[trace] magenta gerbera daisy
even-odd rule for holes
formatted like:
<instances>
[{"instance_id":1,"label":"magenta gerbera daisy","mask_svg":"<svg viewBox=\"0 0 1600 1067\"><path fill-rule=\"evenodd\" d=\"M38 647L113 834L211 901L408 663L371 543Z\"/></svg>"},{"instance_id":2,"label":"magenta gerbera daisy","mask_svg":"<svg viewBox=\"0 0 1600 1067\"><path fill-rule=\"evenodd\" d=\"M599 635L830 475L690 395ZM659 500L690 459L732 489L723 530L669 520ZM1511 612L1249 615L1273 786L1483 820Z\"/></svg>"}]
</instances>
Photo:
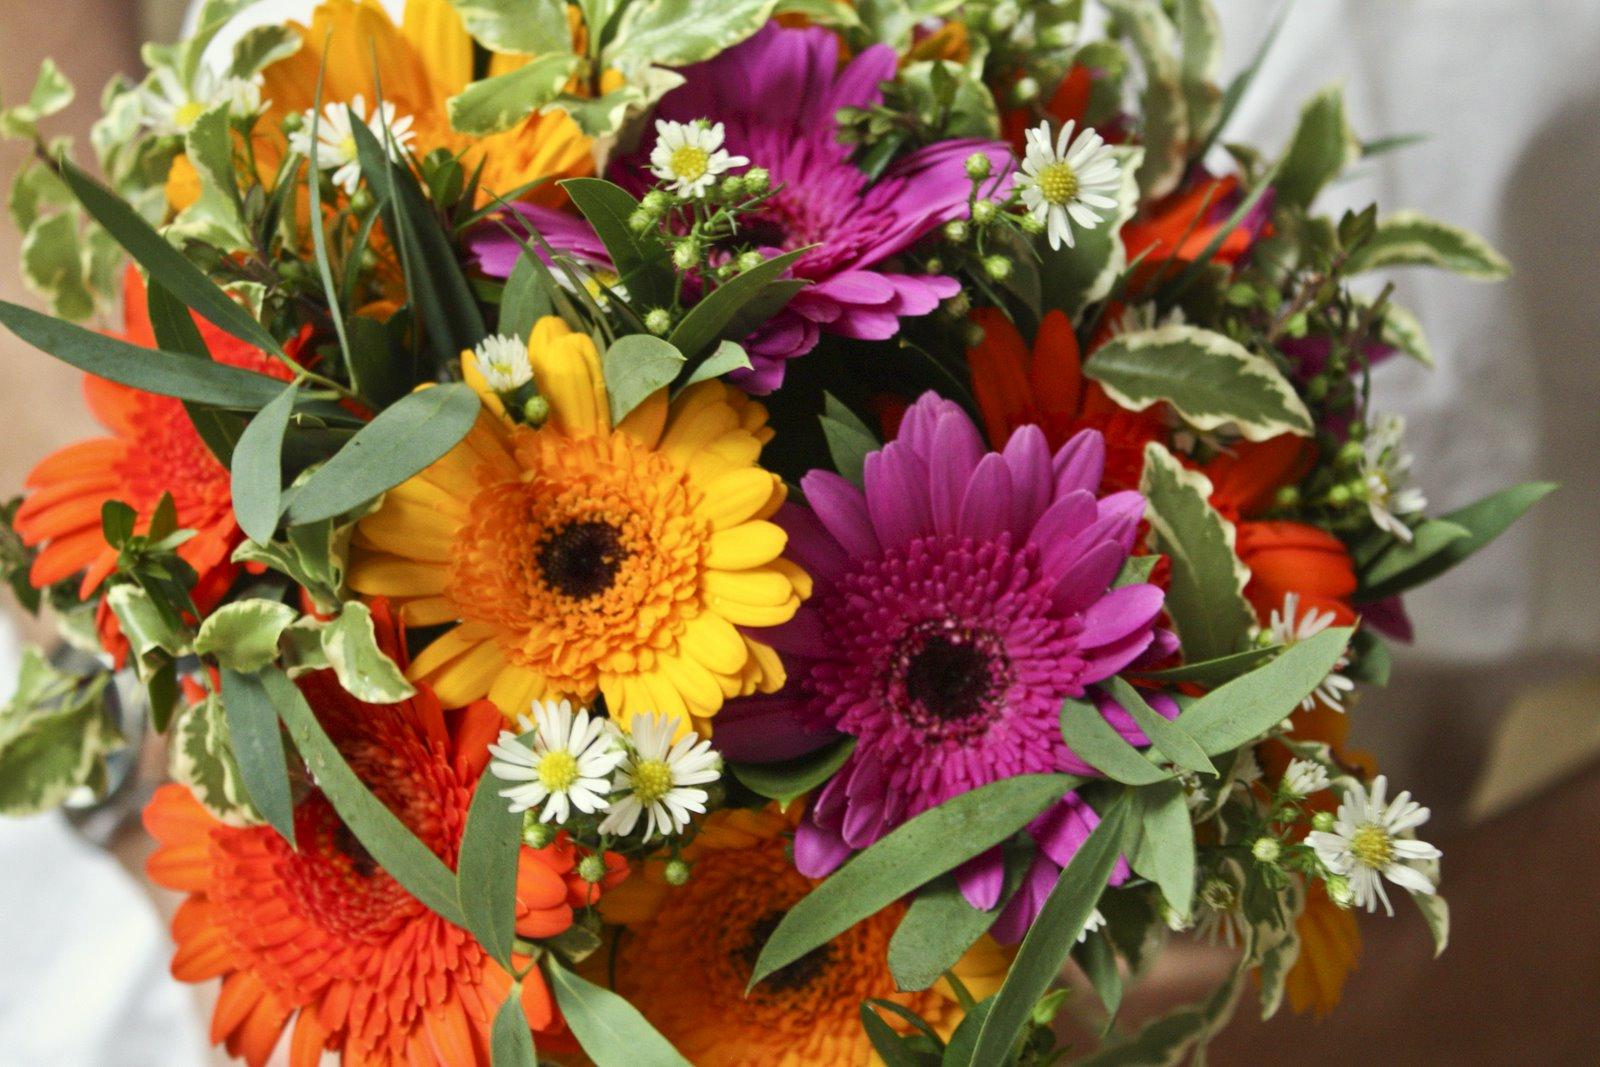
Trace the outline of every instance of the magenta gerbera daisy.
<instances>
[{"instance_id":1,"label":"magenta gerbera daisy","mask_svg":"<svg viewBox=\"0 0 1600 1067\"><path fill-rule=\"evenodd\" d=\"M1112 585L1134 542L1145 502L1135 491L1098 496L1106 451L1099 432L1082 431L1053 455L1037 426L1019 428L1001 453L986 453L979 432L958 405L928 393L909 408L896 440L866 458L863 489L830 472L812 471L801 482L808 507L787 506L776 519L789 532L789 555L814 578L814 592L790 623L762 634L784 657L791 681L778 695L742 703L718 723L718 745L731 757L786 758L842 732L858 739L851 757L814 799L796 838L796 865L818 878L901 823L959 793L1017 774L1093 771L1067 748L1060 730L1060 706L1153 651L1164 594L1153 584ZM1090 807L1069 794L1029 827L1038 847L1034 869L999 930L1023 930L1052 881L1098 820ZM963 890L974 906L993 908L1001 891L1003 866L998 849L957 871ZM1134 743L1144 743L1129 716L1100 697L1106 718Z\"/></svg>"}]
</instances>

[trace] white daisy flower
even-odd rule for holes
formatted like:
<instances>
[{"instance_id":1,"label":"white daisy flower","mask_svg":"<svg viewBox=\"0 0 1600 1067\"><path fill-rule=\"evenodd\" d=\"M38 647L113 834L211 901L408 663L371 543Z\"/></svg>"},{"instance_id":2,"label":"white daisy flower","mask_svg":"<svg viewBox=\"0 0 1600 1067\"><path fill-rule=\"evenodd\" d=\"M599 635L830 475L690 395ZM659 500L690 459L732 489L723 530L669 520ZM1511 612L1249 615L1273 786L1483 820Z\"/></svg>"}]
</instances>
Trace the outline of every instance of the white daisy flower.
<instances>
[{"instance_id":1,"label":"white daisy flower","mask_svg":"<svg viewBox=\"0 0 1600 1067\"><path fill-rule=\"evenodd\" d=\"M1402 792L1391 802L1386 802L1387 778L1381 774L1373 780L1369 792L1358 785L1348 790L1337 812L1333 831L1314 831L1306 838L1326 868L1348 880L1352 902L1373 912L1380 900L1388 915L1394 912L1383 883L1384 878L1413 893L1432 895L1437 890L1429 876L1412 865L1437 859L1443 854L1432 845L1416 840L1412 832L1430 818L1430 810L1412 801L1409 792Z\"/></svg>"},{"instance_id":2,"label":"white daisy flower","mask_svg":"<svg viewBox=\"0 0 1600 1067\"><path fill-rule=\"evenodd\" d=\"M1303 798L1327 789L1330 783L1330 779L1327 769L1317 761L1295 758L1288 764L1280 783L1280 787L1287 796L1298 798Z\"/></svg>"},{"instance_id":3,"label":"white daisy flower","mask_svg":"<svg viewBox=\"0 0 1600 1067\"><path fill-rule=\"evenodd\" d=\"M137 90L144 123L156 136L180 136L186 133L203 114L220 102L227 102L230 116L236 119L245 119L260 112L265 105L261 93L263 81L259 73L252 78L224 77L203 64L195 72L191 84L185 85L173 68L164 67L156 69Z\"/></svg>"},{"instance_id":4,"label":"white daisy flower","mask_svg":"<svg viewBox=\"0 0 1600 1067\"><path fill-rule=\"evenodd\" d=\"M502 334L496 334L485 338L473 349L479 367L489 387L499 393L510 393L533 379L533 374L527 344L517 338Z\"/></svg>"},{"instance_id":5,"label":"white daisy flower","mask_svg":"<svg viewBox=\"0 0 1600 1067\"><path fill-rule=\"evenodd\" d=\"M1206 879L1199 887L1196 898L1197 907L1194 928L1196 935L1212 944L1220 941L1231 948L1242 942L1243 921L1240 911L1242 900L1243 870L1236 861L1230 859L1224 862L1217 875Z\"/></svg>"},{"instance_id":6,"label":"white daisy flower","mask_svg":"<svg viewBox=\"0 0 1600 1067\"><path fill-rule=\"evenodd\" d=\"M702 119L688 124L659 119L656 123L657 140L650 157L651 172L679 195L689 198L702 198L716 178L731 168L748 165L748 157L733 155L722 148L726 131L722 123L709 124Z\"/></svg>"},{"instance_id":7,"label":"white daisy flower","mask_svg":"<svg viewBox=\"0 0 1600 1067\"><path fill-rule=\"evenodd\" d=\"M1298 592L1285 593L1282 609L1273 609L1269 617L1269 631L1272 642L1286 648L1298 642L1306 640L1328 629L1337 619L1332 611L1319 611L1311 607L1301 613ZM1309 694L1302 700L1301 707L1306 710L1312 710L1319 700L1340 713L1345 711L1343 700L1354 688L1354 682L1340 672L1350 664L1348 652L1342 654L1329 675Z\"/></svg>"},{"instance_id":8,"label":"white daisy flower","mask_svg":"<svg viewBox=\"0 0 1600 1067\"><path fill-rule=\"evenodd\" d=\"M393 102L385 101L369 114L363 95L358 92L347 105L337 102L327 104L317 126L316 158L319 169L332 172L332 181L348 195L355 193L361 174L357 145L349 113L354 112L395 160L401 149L409 149L415 138L412 115L400 115ZM290 135L290 147L306 158L311 155L311 129L314 112L307 110L301 127Z\"/></svg>"},{"instance_id":9,"label":"white daisy flower","mask_svg":"<svg viewBox=\"0 0 1600 1067\"><path fill-rule=\"evenodd\" d=\"M531 749L509 731L502 731L496 744L490 745L492 775L504 781L517 783L499 793L510 800L510 811L525 811L544 803L540 822L563 824L570 816L573 808L588 815L608 809L609 777L626 755L608 721L584 710L574 714L569 700L534 702L534 720L521 716L522 732L534 731Z\"/></svg>"},{"instance_id":10,"label":"white daisy flower","mask_svg":"<svg viewBox=\"0 0 1600 1067\"><path fill-rule=\"evenodd\" d=\"M721 776L721 761L709 742L691 733L673 743L676 721L668 717L646 714L633 717L630 730L632 751L617 772L611 786L615 796L610 812L600 826L601 832L623 836L632 832L642 815L645 820L645 842L657 834L667 836L683 832L693 813L705 813L709 794L699 787L715 781Z\"/></svg>"},{"instance_id":11,"label":"white daisy flower","mask_svg":"<svg viewBox=\"0 0 1600 1067\"><path fill-rule=\"evenodd\" d=\"M1074 139L1075 122L1067 122L1052 146L1048 121L1026 132L1026 150L1015 184L1030 215L1045 226L1050 248L1074 247L1073 222L1086 231L1096 228L1105 218L1098 212L1115 209L1121 180L1117 159L1096 131L1086 128Z\"/></svg>"},{"instance_id":12,"label":"white daisy flower","mask_svg":"<svg viewBox=\"0 0 1600 1067\"><path fill-rule=\"evenodd\" d=\"M1102 912L1096 907L1091 912L1077 938L1077 943L1084 943L1092 932L1096 931L1106 926L1107 921Z\"/></svg>"},{"instance_id":13,"label":"white daisy flower","mask_svg":"<svg viewBox=\"0 0 1600 1067\"><path fill-rule=\"evenodd\" d=\"M1400 446L1405 424L1401 416L1388 416L1372 427L1366 439L1361 474L1366 487L1369 512L1374 524L1405 543L1410 543L1413 534L1402 518L1421 512L1428 503L1420 489L1406 485L1413 459Z\"/></svg>"}]
</instances>

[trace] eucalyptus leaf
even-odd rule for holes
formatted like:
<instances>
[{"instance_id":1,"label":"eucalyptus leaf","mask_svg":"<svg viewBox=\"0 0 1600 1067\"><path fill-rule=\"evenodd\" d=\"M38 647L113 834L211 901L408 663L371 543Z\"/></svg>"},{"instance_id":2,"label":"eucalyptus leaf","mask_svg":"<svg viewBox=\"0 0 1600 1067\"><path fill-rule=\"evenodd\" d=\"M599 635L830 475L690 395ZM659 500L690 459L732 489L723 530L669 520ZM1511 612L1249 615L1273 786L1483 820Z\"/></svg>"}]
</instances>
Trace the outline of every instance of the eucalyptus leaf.
<instances>
[{"instance_id":1,"label":"eucalyptus leaf","mask_svg":"<svg viewBox=\"0 0 1600 1067\"><path fill-rule=\"evenodd\" d=\"M1348 627L1334 627L1291 645L1270 662L1213 690L1186 707L1176 722L1209 754L1228 752L1259 737L1290 714L1332 672L1347 649L1353 630Z\"/></svg>"},{"instance_id":2,"label":"eucalyptus leaf","mask_svg":"<svg viewBox=\"0 0 1600 1067\"><path fill-rule=\"evenodd\" d=\"M685 387L707 380L719 377L736 370L749 370L752 366L748 354L742 346L734 341L723 340L715 350L695 367L684 383Z\"/></svg>"},{"instance_id":3,"label":"eucalyptus leaf","mask_svg":"<svg viewBox=\"0 0 1600 1067\"><path fill-rule=\"evenodd\" d=\"M658 1033L634 1006L614 992L592 983L549 958L546 970L559 1008L584 1052L599 1067L638 1067L642 1064L663 1067L690 1067L689 1063Z\"/></svg>"},{"instance_id":4,"label":"eucalyptus leaf","mask_svg":"<svg viewBox=\"0 0 1600 1067\"><path fill-rule=\"evenodd\" d=\"M512 812L508 801L499 795L496 778L485 773L476 784L457 858L457 895L467 927L491 957L510 969L515 934L517 874L521 851L522 812Z\"/></svg>"},{"instance_id":5,"label":"eucalyptus leaf","mask_svg":"<svg viewBox=\"0 0 1600 1067\"><path fill-rule=\"evenodd\" d=\"M1135 748L1109 724L1091 701L1068 698L1062 704L1061 723L1063 738L1073 753L1112 780L1132 785L1146 785L1171 778L1173 772L1156 766L1149 758Z\"/></svg>"},{"instance_id":6,"label":"eucalyptus leaf","mask_svg":"<svg viewBox=\"0 0 1600 1067\"><path fill-rule=\"evenodd\" d=\"M905 822L850 860L789 910L768 939L752 971L749 987L828 941L902 896L1008 838L1081 781L1067 774L1021 775L995 782L957 796Z\"/></svg>"},{"instance_id":7,"label":"eucalyptus leaf","mask_svg":"<svg viewBox=\"0 0 1600 1067\"><path fill-rule=\"evenodd\" d=\"M1025 876L1034 857L1031 842L1024 834L1005 843L1005 878L995 908L980 911L967 901L953 873L944 874L923 888L909 906L891 938L886 959L899 989L918 990L930 988L944 973L954 967L971 946L993 925L1000 913Z\"/></svg>"},{"instance_id":8,"label":"eucalyptus leaf","mask_svg":"<svg viewBox=\"0 0 1600 1067\"><path fill-rule=\"evenodd\" d=\"M770 763L730 763L728 769L739 782L758 795L778 801L784 807L828 781L850 756L856 745L855 737L844 736L836 742L817 751L785 761Z\"/></svg>"},{"instance_id":9,"label":"eucalyptus leaf","mask_svg":"<svg viewBox=\"0 0 1600 1067\"><path fill-rule=\"evenodd\" d=\"M684 355L669 342L648 334L631 334L620 337L609 346L602 359L602 367L613 426L619 424L635 408L652 394L668 385L675 379L685 363Z\"/></svg>"},{"instance_id":10,"label":"eucalyptus leaf","mask_svg":"<svg viewBox=\"0 0 1600 1067\"><path fill-rule=\"evenodd\" d=\"M514 980L505 1000L496 1012L490 1033L492 1067L538 1067L538 1060L532 1035L522 1004L522 984Z\"/></svg>"},{"instance_id":11,"label":"eucalyptus leaf","mask_svg":"<svg viewBox=\"0 0 1600 1067\"><path fill-rule=\"evenodd\" d=\"M231 491L233 508L240 527L252 539L261 542L271 541L281 512L283 471L282 452L285 433L298 395L298 382L290 382L275 399L261 409L249 422L233 448L231 460Z\"/></svg>"},{"instance_id":12,"label":"eucalyptus leaf","mask_svg":"<svg viewBox=\"0 0 1600 1067\"><path fill-rule=\"evenodd\" d=\"M1132 869L1158 886L1170 907L1185 919L1191 914L1196 880L1196 855L1193 824L1182 786L1176 780L1155 784L1133 791L1133 843L1127 854Z\"/></svg>"},{"instance_id":13,"label":"eucalyptus leaf","mask_svg":"<svg viewBox=\"0 0 1600 1067\"><path fill-rule=\"evenodd\" d=\"M253 806L292 848L296 847L293 801L288 778L287 757L273 696L266 688L263 674L243 673L225 668L220 671L222 695L233 753L243 786Z\"/></svg>"},{"instance_id":14,"label":"eucalyptus leaf","mask_svg":"<svg viewBox=\"0 0 1600 1067\"><path fill-rule=\"evenodd\" d=\"M1198 773L1216 775L1216 769L1196 743L1185 732L1150 706L1138 689L1120 677L1113 677L1105 685L1113 699L1126 710L1149 740L1153 748L1176 766Z\"/></svg>"},{"instance_id":15,"label":"eucalyptus leaf","mask_svg":"<svg viewBox=\"0 0 1600 1067\"><path fill-rule=\"evenodd\" d=\"M1250 670L1272 658L1282 649L1280 645L1251 648L1231 655L1160 670L1129 672L1141 679L1163 683L1192 682L1211 687L1219 685Z\"/></svg>"},{"instance_id":16,"label":"eucalyptus leaf","mask_svg":"<svg viewBox=\"0 0 1600 1067\"><path fill-rule=\"evenodd\" d=\"M410 478L446 454L467 435L482 408L478 397L468 386L457 383L420 389L381 412L373 421L363 426L345 446L287 497L287 520L297 526L332 518L352 510Z\"/></svg>"},{"instance_id":17,"label":"eucalyptus leaf","mask_svg":"<svg viewBox=\"0 0 1600 1067\"><path fill-rule=\"evenodd\" d=\"M553 314L553 305L541 279L541 273L536 266L536 258L530 253L524 253L517 260L503 290L500 308L499 332L527 343L531 337L532 331L538 319Z\"/></svg>"}]
</instances>

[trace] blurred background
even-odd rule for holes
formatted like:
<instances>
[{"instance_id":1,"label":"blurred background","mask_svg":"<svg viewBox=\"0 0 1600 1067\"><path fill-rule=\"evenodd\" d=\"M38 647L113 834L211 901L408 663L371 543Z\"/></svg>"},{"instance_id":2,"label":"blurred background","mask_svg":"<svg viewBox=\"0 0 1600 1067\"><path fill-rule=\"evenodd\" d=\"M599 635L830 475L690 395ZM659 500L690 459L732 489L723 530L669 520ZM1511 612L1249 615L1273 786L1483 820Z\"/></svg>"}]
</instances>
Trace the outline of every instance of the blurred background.
<instances>
[{"instance_id":1,"label":"blurred background","mask_svg":"<svg viewBox=\"0 0 1600 1067\"><path fill-rule=\"evenodd\" d=\"M1502 540L1407 601L1419 640L1397 651L1392 687L1369 694L1355 716L1354 740L1435 812L1429 839L1445 848L1444 889L1453 910L1454 943L1438 963L1418 915L1361 917L1365 954L1340 1006L1323 1021L1283 1014L1263 1026L1246 1007L1213 1047L1212 1063L1343 1063L1357 1057L1393 1064L1594 1063L1600 1039L1600 911L1592 904L1600 870L1600 331L1600 303L1592 289L1600 254L1600 2L1585 0L1317 0L1295 6L1226 137L1276 151L1288 137L1303 99L1330 82L1343 82L1356 131L1366 140L1423 133L1420 144L1367 161L1327 194L1331 211L1376 200L1384 210L1414 207L1487 236L1515 265L1509 282L1483 286L1448 275L1398 272L1396 299L1418 313L1435 348L1436 371L1399 359L1381 366L1375 391L1387 410L1407 416L1417 478L1438 513L1514 482L1538 478L1563 484ZM138 824L92 827L93 843L57 815L0 823L0 1067L185 1067L207 1063L204 995L167 977L166 901L152 898L141 877L147 847ZM139 76L138 42L173 39L185 18L186 0L0 0L0 100L25 96L41 58L52 55L79 89L79 99L54 129L84 138L100 87L116 72ZM96 431L81 402L78 372L0 336L0 500L17 494L26 471L46 452ZM1222 952L1177 946L1130 996L1129 1017L1201 995L1228 964ZM1250 60L1282 0L1217 0L1229 46L1225 78ZM50 629L19 610L7 594L0 620L0 696L10 683L20 642L49 639ZM19 234L0 222L0 297L38 305L16 276ZM265 22L307 16L312 0L264 0L249 17ZM0 144L0 174L8 184L24 146Z\"/></svg>"}]
</instances>

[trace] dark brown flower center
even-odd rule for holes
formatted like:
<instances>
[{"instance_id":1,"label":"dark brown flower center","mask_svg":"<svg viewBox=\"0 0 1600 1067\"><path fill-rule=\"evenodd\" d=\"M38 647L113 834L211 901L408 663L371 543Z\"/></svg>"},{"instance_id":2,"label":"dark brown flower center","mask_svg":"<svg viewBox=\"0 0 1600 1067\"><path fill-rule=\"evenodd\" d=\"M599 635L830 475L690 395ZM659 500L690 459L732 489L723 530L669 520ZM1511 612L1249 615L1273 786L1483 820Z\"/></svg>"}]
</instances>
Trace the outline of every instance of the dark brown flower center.
<instances>
[{"instance_id":1,"label":"dark brown flower center","mask_svg":"<svg viewBox=\"0 0 1600 1067\"><path fill-rule=\"evenodd\" d=\"M774 992L789 992L806 987L824 971L832 959L832 944L825 944L814 949L765 978L757 985L756 989ZM763 948L785 913L780 910L765 915L748 929L746 943L737 950L738 957L747 970L753 970Z\"/></svg>"},{"instance_id":2,"label":"dark brown flower center","mask_svg":"<svg viewBox=\"0 0 1600 1067\"><path fill-rule=\"evenodd\" d=\"M989 656L973 644L957 643L944 636L935 636L928 639L921 649L912 656L905 678L906 695L939 720L955 722L982 714L993 691L994 683Z\"/></svg>"},{"instance_id":3,"label":"dark brown flower center","mask_svg":"<svg viewBox=\"0 0 1600 1067\"><path fill-rule=\"evenodd\" d=\"M546 583L558 593L581 601L608 591L628 553L622 544L620 531L612 523L591 520L572 522L547 536L538 549L537 562Z\"/></svg>"}]
</instances>

